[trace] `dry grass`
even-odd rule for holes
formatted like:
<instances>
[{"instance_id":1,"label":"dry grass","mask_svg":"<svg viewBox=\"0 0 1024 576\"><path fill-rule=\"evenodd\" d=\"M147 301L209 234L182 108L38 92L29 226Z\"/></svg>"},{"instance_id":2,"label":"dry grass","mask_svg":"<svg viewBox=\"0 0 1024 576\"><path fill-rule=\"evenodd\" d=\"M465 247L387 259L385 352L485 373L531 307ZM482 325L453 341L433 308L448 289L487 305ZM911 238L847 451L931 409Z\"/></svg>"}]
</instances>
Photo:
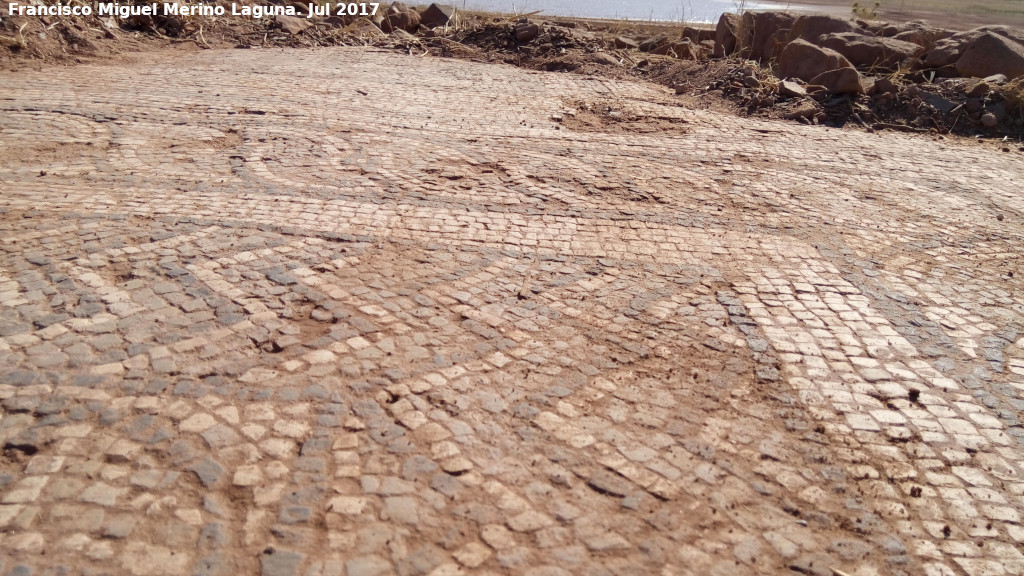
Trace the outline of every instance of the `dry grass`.
<instances>
[{"instance_id":1,"label":"dry grass","mask_svg":"<svg viewBox=\"0 0 1024 576\"><path fill-rule=\"evenodd\" d=\"M19 49L24 50L27 46L27 42L24 34L24 30L28 24L22 24L16 33L14 37L0 35L0 45L13 49Z\"/></svg>"},{"instance_id":2,"label":"dry grass","mask_svg":"<svg viewBox=\"0 0 1024 576\"><path fill-rule=\"evenodd\" d=\"M1015 111L1019 114L1024 115L1024 77L1020 77L1004 85L995 88L995 92L999 94L1003 99L1006 105L1007 109L1011 112Z\"/></svg>"}]
</instances>

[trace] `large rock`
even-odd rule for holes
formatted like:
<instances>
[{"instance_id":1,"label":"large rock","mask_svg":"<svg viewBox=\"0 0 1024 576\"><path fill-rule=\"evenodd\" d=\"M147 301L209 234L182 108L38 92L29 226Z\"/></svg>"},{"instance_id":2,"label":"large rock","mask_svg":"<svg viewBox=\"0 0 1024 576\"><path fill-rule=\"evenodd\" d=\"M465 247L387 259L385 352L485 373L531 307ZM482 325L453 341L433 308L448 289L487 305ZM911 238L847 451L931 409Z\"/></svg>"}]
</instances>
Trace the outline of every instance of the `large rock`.
<instances>
[{"instance_id":1,"label":"large rock","mask_svg":"<svg viewBox=\"0 0 1024 576\"><path fill-rule=\"evenodd\" d=\"M808 81L825 72L842 68L851 67L850 62L843 56L833 50L816 46L806 41L797 39L785 46L779 57L776 73L780 78L797 78Z\"/></svg>"},{"instance_id":2,"label":"large rock","mask_svg":"<svg viewBox=\"0 0 1024 576\"><path fill-rule=\"evenodd\" d=\"M923 55L924 49L916 44L891 38L868 36L855 33L834 33L821 36L816 44L822 47L832 49L846 57L856 67L880 70L892 70L905 60Z\"/></svg>"},{"instance_id":3,"label":"large rock","mask_svg":"<svg viewBox=\"0 0 1024 576\"><path fill-rule=\"evenodd\" d=\"M796 18L789 14L778 12L745 12L742 16L739 30L737 36L737 48L741 55L745 58L762 62L766 62L776 57L785 44L792 25Z\"/></svg>"},{"instance_id":4,"label":"large rock","mask_svg":"<svg viewBox=\"0 0 1024 576\"><path fill-rule=\"evenodd\" d=\"M890 78L883 77L875 80L871 87L869 94L874 95L894 94L899 91L899 86Z\"/></svg>"},{"instance_id":5,"label":"large rock","mask_svg":"<svg viewBox=\"0 0 1024 576\"><path fill-rule=\"evenodd\" d=\"M856 31L867 34L883 36L892 36L899 32L899 28L882 22L877 22L867 21L860 19L856 19Z\"/></svg>"},{"instance_id":6,"label":"large rock","mask_svg":"<svg viewBox=\"0 0 1024 576\"><path fill-rule=\"evenodd\" d=\"M667 34L660 34L653 36L646 39L639 44L639 50L646 52L650 52L657 49L662 46L666 45L672 41Z\"/></svg>"},{"instance_id":7,"label":"large rock","mask_svg":"<svg viewBox=\"0 0 1024 576\"><path fill-rule=\"evenodd\" d=\"M967 46L956 64L957 71L964 77L977 77L982 78L997 74L1002 74L1011 79L1024 76L1024 45L1002 36L990 32L981 35Z\"/></svg>"},{"instance_id":8,"label":"large rock","mask_svg":"<svg viewBox=\"0 0 1024 576\"><path fill-rule=\"evenodd\" d=\"M895 37L900 31L899 26L885 24L878 28L875 27L869 23L862 21L858 21L859 26L863 32L883 37Z\"/></svg>"},{"instance_id":9,"label":"large rock","mask_svg":"<svg viewBox=\"0 0 1024 576\"><path fill-rule=\"evenodd\" d=\"M801 98L807 95L807 91L799 84L792 81L784 80L779 83L778 92L780 96Z\"/></svg>"},{"instance_id":10,"label":"large rock","mask_svg":"<svg viewBox=\"0 0 1024 576\"><path fill-rule=\"evenodd\" d=\"M800 39L813 43L817 43L818 38L825 34L854 32L855 28L849 21L831 16L819 15L799 16L791 27L787 40L789 41Z\"/></svg>"},{"instance_id":11,"label":"large rock","mask_svg":"<svg viewBox=\"0 0 1024 576\"><path fill-rule=\"evenodd\" d=\"M432 3L420 15L422 25L432 28L444 26L448 24L454 16L456 12L455 7L450 5Z\"/></svg>"},{"instance_id":12,"label":"large rock","mask_svg":"<svg viewBox=\"0 0 1024 576\"><path fill-rule=\"evenodd\" d=\"M893 36L893 39L913 43L927 50L933 48L938 41L951 37L954 33L944 29L932 27L923 21L918 20L907 23L899 27L898 33Z\"/></svg>"},{"instance_id":13,"label":"large rock","mask_svg":"<svg viewBox=\"0 0 1024 576\"><path fill-rule=\"evenodd\" d=\"M408 32L416 32L420 27L420 14L415 10L410 10L407 12L400 12L386 16L382 24L381 29L385 32L392 32L396 30L402 30Z\"/></svg>"},{"instance_id":14,"label":"large rock","mask_svg":"<svg viewBox=\"0 0 1024 576\"><path fill-rule=\"evenodd\" d=\"M283 15L275 16L275 21L278 27L283 31L290 34L298 34L312 26L312 24L309 19Z\"/></svg>"},{"instance_id":15,"label":"large rock","mask_svg":"<svg viewBox=\"0 0 1024 576\"><path fill-rule=\"evenodd\" d=\"M926 66L937 68L952 65L956 63L966 45L961 41L951 37L951 38L940 40L927 52L924 62Z\"/></svg>"},{"instance_id":16,"label":"large rock","mask_svg":"<svg viewBox=\"0 0 1024 576\"><path fill-rule=\"evenodd\" d=\"M528 43L537 38L540 32L540 28L537 24L526 21L520 21L515 26L514 31L515 37L517 42L524 44Z\"/></svg>"},{"instance_id":17,"label":"large rock","mask_svg":"<svg viewBox=\"0 0 1024 576\"><path fill-rule=\"evenodd\" d=\"M385 4L381 4L380 8L377 12L381 15L383 20L387 20L391 17L399 14L408 11L409 7L405 4L401 2L395 2L388 6Z\"/></svg>"},{"instance_id":18,"label":"large rock","mask_svg":"<svg viewBox=\"0 0 1024 576\"><path fill-rule=\"evenodd\" d=\"M399 3L395 3L388 11L381 23L381 29L386 32L391 32L395 30L404 30L410 32L415 32L419 27L421 21L419 13L415 10L404 7L404 4ZM395 9L400 4L402 8Z\"/></svg>"},{"instance_id":19,"label":"large rock","mask_svg":"<svg viewBox=\"0 0 1024 576\"><path fill-rule=\"evenodd\" d=\"M861 77L858 71L851 67L845 67L822 73L809 81L809 85L823 86L827 92L838 94L845 94L849 93L858 94L863 94L865 91Z\"/></svg>"},{"instance_id":20,"label":"large rock","mask_svg":"<svg viewBox=\"0 0 1024 576\"><path fill-rule=\"evenodd\" d=\"M688 38L684 38L678 41L664 43L651 50L651 54L665 55L680 59L691 60L703 60L706 56L703 46L694 43Z\"/></svg>"},{"instance_id":21,"label":"large rock","mask_svg":"<svg viewBox=\"0 0 1024 576\"><path fill-rule=\"evenodd\" d=\"M699 44L707 40L715 40L716 36L716 30L704 28L697 28L688 26L684 26L682 36L689 39L695 43Z\"/></svg>"},{"instance_id":22,"label":"large rock","mask_svg":"<svg viewBox=\"0 0 1024 576\"><path fill-rule=\"evenodd\" d=\"M614 44L615 48L622 49L639 49L639 43L632 39L627 37L619 36L614 39Z\"/></svg>"},{"instance_id":23,"label":"large rock","mask_svg":"<svg viewBox=\"0 0 1024 576\"><path fill-rule=\"evenodd\" d=\"M955 64L969 44L985 34L990 33L1012 40L1019 44L1024 44L1024 31L1012 29L1006 26L985 26L958 33L936 42L935 46L929 50L925 58L926 67L937 68Z\"/></svg>"},{"instance_id":24,"label":"large rock","mask_svg":"<svg viewBox=\"0 0 1024 576\"><path fill-rule=\"evenodd\" d=\"M714 57L719 58L729 56L733 54L736 50L737 40L737 35L741 22L741 18L739 15L730 13L723 13L720 18L715 31L715 38Z\"/></svg>"}]
</instances>

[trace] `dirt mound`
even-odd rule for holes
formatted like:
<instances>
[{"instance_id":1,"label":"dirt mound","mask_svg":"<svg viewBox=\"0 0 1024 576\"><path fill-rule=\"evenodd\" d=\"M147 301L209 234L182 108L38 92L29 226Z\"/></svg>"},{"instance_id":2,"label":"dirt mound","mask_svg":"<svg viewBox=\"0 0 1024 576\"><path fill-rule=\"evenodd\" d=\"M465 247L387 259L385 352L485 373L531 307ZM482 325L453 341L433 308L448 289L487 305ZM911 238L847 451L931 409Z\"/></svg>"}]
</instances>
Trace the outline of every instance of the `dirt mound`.
<instances>
[{"instance_id":1,"label":"dirt mound","mask_svg":"<svg viewBox=\"0 0 1024 576\"><path fill-rule=\"evenodd\" d=\"M426 22L445 23L431 28L421 23L410 32L399 26L386 34L373 18L301 16L302 27L285 18L193 17L169 16L117 18L79 17L4 17L0 23L0 64L15 68L37 62L80 62L116 54L123 55L171 45L187 49L238 47L304 47L350 45L373 45L412 53L506 63L526 68L651 81L673 88L682 102L689 106L732 110L744 115L786 119L813 124L949 134L1021 137L1024 131L1021 84L996 77L982 81L941 77L905 68L880 76L865 75L854 94L835 94L814 83L780 82L772 61L762 64L736 57L709 59L712 32L683 26L501 17L472 13L435 14ZM622 119L609 124L622 127Z\"/></svg>"},{"instance_id":2,"label":"dirt mound","mask_svg":"<svg viewBox=\"0 0 1024 576\"><path fill-rule=\"evenodd\" d=\"M273 17L255 18L224 16L134 16L127 18L88 16L47 17L21 16L8 17L5 9L0 8L0 65L15 68L36 63L76 63L113 56L133 55L143 50L164 48L169 45L186 49L269 47L303 47L376 44L390 47L402 44L403 37L387 35L367 19L356 20L338 17ZM296 21L313 25L293 26Z\"/></svg>"}]
</instances>

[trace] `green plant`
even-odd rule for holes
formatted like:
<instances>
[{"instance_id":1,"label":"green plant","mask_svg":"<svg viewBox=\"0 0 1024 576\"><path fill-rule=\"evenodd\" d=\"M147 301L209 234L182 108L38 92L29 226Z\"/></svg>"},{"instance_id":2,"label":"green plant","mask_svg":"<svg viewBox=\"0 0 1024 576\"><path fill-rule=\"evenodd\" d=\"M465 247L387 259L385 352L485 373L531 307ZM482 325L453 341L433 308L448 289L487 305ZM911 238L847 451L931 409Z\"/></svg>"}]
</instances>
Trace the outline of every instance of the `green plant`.
<instances>
[{"instance_id":1,"label":"green plant","mask_svg":"<svg viewBox=\"0 0 1024 576\"><path fill-rule=\"evenodd\" d=\"M865 6L861 6L859 2L855 1L852 5L852 11L855 16L867 20L874 20L878 18L878 11L881 6L880 0L875 0L871 7Z\"/></svg>"}]
</instances>

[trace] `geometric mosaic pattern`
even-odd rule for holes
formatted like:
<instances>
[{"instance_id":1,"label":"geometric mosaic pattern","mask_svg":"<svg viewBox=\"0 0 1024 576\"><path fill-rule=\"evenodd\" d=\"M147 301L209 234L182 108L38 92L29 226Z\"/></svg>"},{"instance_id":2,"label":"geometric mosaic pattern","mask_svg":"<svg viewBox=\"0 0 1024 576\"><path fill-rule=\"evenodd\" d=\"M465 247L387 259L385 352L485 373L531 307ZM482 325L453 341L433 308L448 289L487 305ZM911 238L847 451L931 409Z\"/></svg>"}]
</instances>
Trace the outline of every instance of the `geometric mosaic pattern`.
<instances>
[{"instance_id":1,"label":"geometric mosaic pattern","mask_svg":"<svg viewBox=\"0 0 1024 576\"><path fill-rule=\"evenodd\" d=\"M250 574L327 576L497 574L925 574L929 576L1024 574L1024 427L1024 296L1021 263L1024 167L1018 153L972 143L766 122L682 108L663 87L351 48L304 51L239 50L156 55L141 62L6 73L0 120L0 574ZM609 124L585 128L575 117L597 114ZM618 117L665 128L647 133Z\"/></svg>"}]
</instances>

